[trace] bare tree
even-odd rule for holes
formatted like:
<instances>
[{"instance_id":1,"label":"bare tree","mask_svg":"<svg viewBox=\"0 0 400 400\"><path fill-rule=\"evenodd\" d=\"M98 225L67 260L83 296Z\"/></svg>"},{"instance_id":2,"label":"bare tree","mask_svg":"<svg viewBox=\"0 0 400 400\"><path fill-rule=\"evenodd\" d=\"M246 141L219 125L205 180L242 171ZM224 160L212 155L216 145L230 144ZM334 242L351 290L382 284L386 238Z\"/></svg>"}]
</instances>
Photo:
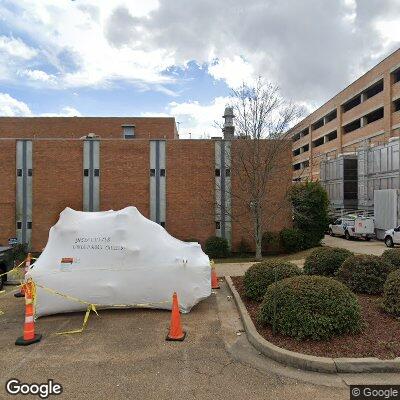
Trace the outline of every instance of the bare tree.
<instances>
[{"instance_id":1,"label":"bare tree","mask_svg":"<svg viewBox=\"0 0 400 400\"><path fill-rule=\"evenodd\" d=\"M240 221L241 225L248 231L255 243L256 259L261 259L263 233L271 226L274 217L278 216L280 212L288 212L288 208L281 196L277 196L277 186L279 194L290 189L291 184L292 164L287 162L291 155L292 141L286 133L293 123L301 117L303 110L291 102L285 100L280 94L278 87L269 83L265 83L260 77L253 86L244 84L238 89L232 91L232 105L235 117L235 139L232 143L235 151L231 151L232 172L235 176L236 186L230 190L231 199L236 205L230 217L234 220Z\"/></svg>"}]
</instances>

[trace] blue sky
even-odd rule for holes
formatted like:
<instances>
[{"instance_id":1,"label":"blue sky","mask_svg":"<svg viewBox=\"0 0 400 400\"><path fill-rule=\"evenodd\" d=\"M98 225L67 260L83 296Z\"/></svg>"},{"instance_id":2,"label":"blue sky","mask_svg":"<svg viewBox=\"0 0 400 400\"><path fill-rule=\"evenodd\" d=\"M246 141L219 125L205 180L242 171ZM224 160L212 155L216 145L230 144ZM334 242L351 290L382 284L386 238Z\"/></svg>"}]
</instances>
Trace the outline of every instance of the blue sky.
<instances>
[{"instance_id":1,"label":"blue sky","mask_svg":"<svg viewBox=\"0 0 400 400\"><path fill-rule=\"evenodd\" d=\"M145 2L133 0L56 0L0 0L0 115L133 116L172 115L180 122L181 137L201 137L217 134L213 121L220 120L231 90L244 81L251 83L260 75L280 87L283 96L303 106L310 112L399 46L400 34L400 2L396 0L371 0L367 1L345 0L326 2L318 0L293 1L251 0L244 7L241 0L212 1L208 0L149 0Z\"/></svg>"}]
</instances>

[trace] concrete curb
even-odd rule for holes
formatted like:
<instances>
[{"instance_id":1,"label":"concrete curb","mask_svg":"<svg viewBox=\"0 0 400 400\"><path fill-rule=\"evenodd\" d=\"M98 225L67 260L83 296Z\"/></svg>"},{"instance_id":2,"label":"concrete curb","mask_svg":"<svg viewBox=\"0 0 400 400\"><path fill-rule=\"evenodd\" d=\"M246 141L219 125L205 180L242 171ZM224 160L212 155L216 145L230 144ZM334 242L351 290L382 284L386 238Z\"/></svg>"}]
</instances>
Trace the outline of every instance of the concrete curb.
<instances>
[{"instance_id":1,"label":"concrete curb","mask_svg":"<svg viewBox=\"0 0 400 400\"><path fill-rule=\"evenodd\" d=\"M249 341L259 352L276 361L289 366L305 370L326 373L345 373L378 372L400 372L400 357L390 360L381 360L377 358L333 358L313 356L295 352L278 347L265 339L258 333L254 324L232 281L230 276L224 277L233 296L243 323Z\"/></svg>"}]
</instances>

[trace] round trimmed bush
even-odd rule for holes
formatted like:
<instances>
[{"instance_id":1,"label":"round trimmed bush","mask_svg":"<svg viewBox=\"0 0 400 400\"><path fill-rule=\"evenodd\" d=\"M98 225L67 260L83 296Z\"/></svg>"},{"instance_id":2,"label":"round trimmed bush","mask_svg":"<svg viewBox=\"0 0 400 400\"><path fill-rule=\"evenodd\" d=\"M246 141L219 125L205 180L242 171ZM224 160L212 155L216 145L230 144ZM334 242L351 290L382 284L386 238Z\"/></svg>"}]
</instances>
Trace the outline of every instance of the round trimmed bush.
<instances>
[{"instance_id":1,"label":"round trimmed bush","mask_svg":"<svg viewBox=\"0 0 400 400\"><path fill-rule=\"evenodd\" d=\"M286 279L269 286L259 309L258 320L261 324L274 326L277 332L299 339L307 339L324 340L338 335L359 332L362 328L361 309L356 297L345 285L332 278L320 276L299 276Z\"/></svg>"},{"instance_id":2,"label":"round trimmed bush","mask_svg":"<svg viewBox=\"0 0 400 400\"><path fill-rule=\"evenodd\" d=\"M296 228L286 228L281 231L280 235L282 244L283 247L286 252L290 253L302 250L303 248L303 233L300 229Z\"/></svg>"},{"instance_id":3,"label":"round trimmed bush","mask_svg":"<svg viewBox=\"0 0 400 400\"><path fill-rule=\"evenodd\" d=\"M381 257L386 261L390 263L393 267L393 270L400 268L400 249L396 248L398 249L388 249L384 251Z\"/></svg>"},{"instance_id":4,"label":"round trimmed bush","mask_svg":"<svg viewBox=\"0 0 400 400\"><path fill-rule=\"evenodd\" d=\"M397 269L389 274L387 279L384 285L383 299L382 306L385 311L396 316L400 316L400 269Z\"/></svg>"},{"instance_id":5,"label":"round trimmed bush","mask_svg":"<svg viewBox=\"0 0 400 400\"><path fill-rule=\"evenodd\" d=\"M306 258L304 266L304 270L305 274L312 275L318 275L329 276L333 277L340 267L345 260L349 257L354 254L346 249L326 247L321 247L312 251Z\"/></svg>"},{"instance_id":6,"label":"round trimmed bush","mask_svg":"<svg viewBox=\"0 0 400 400\"><path fill-rule=\"evenodd\" d=\"M380 257L371 255L356 255L347 258L337 272L337 278L355 292L371 294L378 294L382 293L384 284L388 275L393 269L392 265Z\"/></svg>"},{"instance_id":7,"label":"round trimmed bush","mask_svg":"<svg viewBox=\"0 0 400 400\"><path fill-rule=\"evenodd\" d=\"M301 269L294 264L293 263L275 260L269 260L264 262L253 264L246 272L244 276L244 281L245 294L247 297L257 301L261 301L269 285L277 281L290 277L301 275L302 273Z\"/></svg>"},{"instance_id":8,"label":"round trimmed bush","mask_svg":"<svg viewBox=\"0 0 400 400\"><path fill-rule=\"evenodd\" d=\"M205 253L211 258L223 258L228 257L230 253L228 241L224 238L219 237L215 236L212 236L207 239L205 243Z\"/></svg>"}]
</instances>

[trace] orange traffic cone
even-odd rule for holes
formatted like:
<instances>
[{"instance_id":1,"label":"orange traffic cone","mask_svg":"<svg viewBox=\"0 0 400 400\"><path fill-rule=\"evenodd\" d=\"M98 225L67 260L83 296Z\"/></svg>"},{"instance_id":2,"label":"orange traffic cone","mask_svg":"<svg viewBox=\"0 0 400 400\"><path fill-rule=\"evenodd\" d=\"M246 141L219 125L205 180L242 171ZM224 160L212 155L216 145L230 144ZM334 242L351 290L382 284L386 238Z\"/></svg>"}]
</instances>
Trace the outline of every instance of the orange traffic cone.
<instances>
[{"instance_id":1,"label":"orange traffic cone","mask_svg":"<svg viewBox=\"0 0 400 400\"><path fill-rule=\"evenodd\" d=\"M35 334L34 316L33 301L33 290L34 286L32 281L28 281L30 282L25 283L25 319L23 336L18 338L15 343L15 345L22 346L26 346L40 341L43 335L39 334Z\"/></svg>"},{"instance_id":2,"label":"orange traffic cone","mask_svg":"<svg viewBox=\"0 0 400 400\"><path fill-rule=\"evenodd\" d=\"M178 298L176 292L173 293L172 312L171 317L170 328L169 332L166 338L167 341L181 341L185 340L186 332L182 330L182 326L181 326L179 306L178 302Z\"/></svg>"},{"instance_id":3,"label":"orange traffic cone","mask_svg":"<svg viewBox=\"0 0 400 400\"><path fill-rule=\"evenodd\" d=\"M31 253L28 253L28 254L25 260L24 275L28 272L31 262ZM25 285L22 285L20 291L20 292L14 294L14 297L18 297L17 298L21 297L25 297L24 286Z\"/></svg>"},{"instance_id":4,"label":"orange traffic cone","mask_svg":"<svg viewBox=\"0 0 400 400\"><path fill-rule=\"evenodd\" d=\"M212 266L211 269L211 288L214 289L219 289L220 287L218 279L214 266Z\"/></svg>"}]
</instances>

